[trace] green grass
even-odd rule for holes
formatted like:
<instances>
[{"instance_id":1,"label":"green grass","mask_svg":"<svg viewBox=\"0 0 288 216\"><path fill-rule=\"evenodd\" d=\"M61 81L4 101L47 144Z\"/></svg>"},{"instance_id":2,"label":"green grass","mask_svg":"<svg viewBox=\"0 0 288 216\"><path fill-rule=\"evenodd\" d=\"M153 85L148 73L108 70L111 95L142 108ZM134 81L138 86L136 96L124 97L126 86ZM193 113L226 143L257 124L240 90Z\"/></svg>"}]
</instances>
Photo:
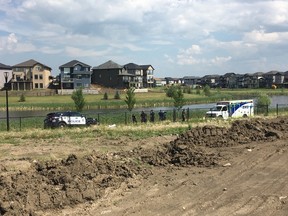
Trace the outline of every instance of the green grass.
<instances>
[{"instance_id":1,"label":"green grass","mask_svg":"<svg viewBox=\"0 0 288 216\"><path fill-rule=\"evenodd\" d=\"M194 89L191 94L184 93L184 98L185 104L212 103L221 100L239 99L250 98L256 97L260 92L265 93L269 95L288 95L288 90L284 89L278 89L274 90L270 89L233 89L235 90L227 89L211 89L211 97L204 96L202 91L201 94L197 94ZM70 110L74 108L74 103L71 98L71 95L57 95L53 96L32 96L25 96L26 102L19 102L19 97L14 96L9 96L9 106L10 110L63 110L68 109ZM167 97L162 87L156 89L152 89L147 93L136 93L136 103L135 107L145 107L168 106L173 106L173 100ZM103 94L95 95L84 95L86 103L85 109L94 109L125 108L127 107L124 101L126 95L122 93L120 96L122 98L118 100L113 99L114 95L108 93L108 100L103 100ZM5 111L5 97L0 97L0 109Z\"/></svg>"}]
</instances>

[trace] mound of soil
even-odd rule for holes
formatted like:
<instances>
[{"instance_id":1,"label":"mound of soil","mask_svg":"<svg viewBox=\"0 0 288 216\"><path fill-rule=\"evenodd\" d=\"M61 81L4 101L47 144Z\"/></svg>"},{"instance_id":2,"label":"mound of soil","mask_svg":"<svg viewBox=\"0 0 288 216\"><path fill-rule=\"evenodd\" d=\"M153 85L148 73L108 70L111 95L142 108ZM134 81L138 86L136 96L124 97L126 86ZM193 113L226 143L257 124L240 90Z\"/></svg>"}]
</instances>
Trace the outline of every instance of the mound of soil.
<instances>
[{"instance_id":1,"label":"mound of soil","mask_svg":"<svg viewBox=\"0 0 288 216\"><path fill-rule=\"evenodd\" d=\"M130 151L125 152L121 152L105 155L101 155L95 152L84 157L79 158L73 154L66 159L61 161L34 162L32 167L26 171L22 171L12 174L5 172L5 167L1 166L0 187L0 215L35 215L36 211L40 210L61 208L87 202L92 202L102 197L106 189L115 189L125 184L129 187L133 187L131 179L139 179L149 177L152 173L147 164L155 166L160 166L170 168L179 166L184 167L188 166L207 167L213 167L218 165L223 158L221 148L250 143L256 141L272 141L277 139L286 138L285 132L288 127L288 120L285 118L267 119L256 119L238 120L234 122L230 128L211 126L197 127L192 129L181 135L173 141L151 149L136 148Z\"/></svg>"}]
</instances>

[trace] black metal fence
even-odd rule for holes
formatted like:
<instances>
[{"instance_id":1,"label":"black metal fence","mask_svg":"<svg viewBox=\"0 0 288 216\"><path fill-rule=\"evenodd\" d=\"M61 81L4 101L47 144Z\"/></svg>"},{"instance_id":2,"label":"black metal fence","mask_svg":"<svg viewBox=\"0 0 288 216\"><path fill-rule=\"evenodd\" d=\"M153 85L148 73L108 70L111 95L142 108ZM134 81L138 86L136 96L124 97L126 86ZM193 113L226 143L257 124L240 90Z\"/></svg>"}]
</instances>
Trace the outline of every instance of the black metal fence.
<instances>
[{"instance_id":1,"label":"black metal fence","mask_svg":"<svg viewBox=\"0 0 288 216\"><path fill-rule=\"evenodd\" d=\"M183 109L179 110L173 109L166 110L162 110L164 117L160 114L160 110L154 111L154 121L152 121L150 111L143 112L146 114L146 120L141 116L141 112L131 111L133 112L123 111L111 112L90 114L87 116L97 118L100 124L108 125L131 124L139 124L147 122L158 123L166 120L174 122L180 122L187 121L191 122L195 121L196 123L200 119L204 119L205 115L207 111L207 107L203 108L185 109L183 113ZM10 130L20 130L30 128L44 128L43 123L45 116L25 116L21 117L9 117ZM265 116L279 116L288 114L288 104L277 104L275 108L270 107L266 106L254 106L254 115ZM6 118L2 117L0 120L0 131L4 131L7 129ZM134 115L137 122L133 122L132 116Z\"/></svg>"}]
</instances>

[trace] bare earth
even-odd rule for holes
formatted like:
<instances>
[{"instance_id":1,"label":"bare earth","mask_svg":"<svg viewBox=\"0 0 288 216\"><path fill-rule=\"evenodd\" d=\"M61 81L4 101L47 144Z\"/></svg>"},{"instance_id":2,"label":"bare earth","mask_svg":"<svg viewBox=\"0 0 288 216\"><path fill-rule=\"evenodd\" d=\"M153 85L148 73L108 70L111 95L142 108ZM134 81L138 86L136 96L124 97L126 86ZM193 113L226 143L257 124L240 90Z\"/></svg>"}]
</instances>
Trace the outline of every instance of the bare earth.
<instances>
[{"instance_id":1,"label":"bare earth","mask_svg":"<svg viewBox=\"0 0 288 216\"><path fill-rule=\"evenodd\" d=\"M283 117L272 119L252 119L235 121L230 128L226 128L211 126L198 127L178 136L153 137L136 143L124 138L120 140L106 140L99 138L79 146L69 146L69 142L64 142L60 145L43 141L39 141L41 145L21 145L17 146L1 145L0 150L7 153L0 158L0 215L43 215L47 216L58 215L62 216L91 215L119 216L192 215L226 216L237 215L283 215L288 216L288 133L288 119ZM35 156L48 153L55 156L54 161L39 162L32 157L21 157L29 154ZM104 146L114 150L105 153L97 151ZM14 159L8 159L12 154Z\"/></svg>"}]
</instances>

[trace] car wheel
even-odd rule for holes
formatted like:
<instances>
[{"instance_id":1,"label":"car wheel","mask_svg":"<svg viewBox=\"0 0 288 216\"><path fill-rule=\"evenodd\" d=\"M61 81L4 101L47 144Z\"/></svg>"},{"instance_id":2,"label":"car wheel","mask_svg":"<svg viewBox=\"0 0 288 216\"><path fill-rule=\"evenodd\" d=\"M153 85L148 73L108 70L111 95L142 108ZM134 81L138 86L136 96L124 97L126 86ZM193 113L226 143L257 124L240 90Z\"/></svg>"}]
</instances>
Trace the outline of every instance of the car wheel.
<instances>
[{"instance_id":1,"label":"car wheel","mask_svg":"<svg viewBox=\"0 0 288 216\"><path fill-rule=\"evenodd\" d=\"M62 128L66 127L66 123L64 122L60 122L58 125L58 127Z\"/></svg>"}]
</instances>

